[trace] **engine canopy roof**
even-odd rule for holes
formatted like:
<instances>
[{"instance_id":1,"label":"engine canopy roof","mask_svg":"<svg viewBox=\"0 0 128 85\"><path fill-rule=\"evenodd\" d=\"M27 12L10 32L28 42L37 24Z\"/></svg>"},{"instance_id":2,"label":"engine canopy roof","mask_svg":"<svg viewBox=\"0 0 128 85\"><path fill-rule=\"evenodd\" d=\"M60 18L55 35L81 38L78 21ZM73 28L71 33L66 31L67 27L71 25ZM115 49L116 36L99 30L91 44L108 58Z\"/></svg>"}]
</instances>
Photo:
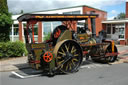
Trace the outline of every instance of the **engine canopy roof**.
<instances>
[{"instance_id":1,"label":"engine canopy roof","mask_svg":"<svg viewBox=\"0 0 128 85\"><path fill-rule=\"evenodd\" d=\"M22 15L17 18L19 22L20 21L28 21L32 20L39 21L74 21L81 20L85 20L89 18L94 18L98 17L98 14L24 14Z\"/></svg>"}]
</instances>

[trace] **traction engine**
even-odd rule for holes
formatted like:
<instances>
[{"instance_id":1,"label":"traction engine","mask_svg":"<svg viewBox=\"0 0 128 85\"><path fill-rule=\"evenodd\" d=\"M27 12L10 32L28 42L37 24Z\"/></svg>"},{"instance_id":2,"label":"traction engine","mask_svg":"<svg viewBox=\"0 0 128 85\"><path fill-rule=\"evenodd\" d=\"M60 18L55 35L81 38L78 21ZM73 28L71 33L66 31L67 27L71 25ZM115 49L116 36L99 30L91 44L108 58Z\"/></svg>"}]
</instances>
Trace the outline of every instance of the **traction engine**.
<instances>
[{"instance_id":1,"label":"traction engine","mask_svg":"<svg viewBox=\"0 0 128 85\"><path fill-rule=\"evenodd\" d=\"M78 71L79 68L83 61L83 57L87 58L85 59L87 60L90 56L93 61L103 63L107 63L114 62L117 58L118 52L117 48L112 40L107 40L105 36L105 31L101 31L99 32L99 36L96 36L95 22L95 18L96 18L99 16L95 14L91 14L81 15L82 14L77 15L73 15L69 14L70 15L56 14L24 14L17 19L20 21L27 21L27 27L25 30L25 37L26 47L29 53L28 56L28 62L32 68L41 70L45 73L52 75L55 73L72 73ZM63 22L63 24L56 27L51 34L51 35L50 39L45 41L41 43L38 43L34 42L34 37L33 25L39 21L61 21ZM89 17L91 20L91 28L92 32L90 32L86 25L87 25L86 22L84 27L80 28L77 32L71 29L75 29L71 27L75 20L77 22L80 20L84 20L86 21ZM66 24L64 23L65 22L73 22L68 24ZM32 28L29 27L31 26Z\"/></svg>"}]
</instances>

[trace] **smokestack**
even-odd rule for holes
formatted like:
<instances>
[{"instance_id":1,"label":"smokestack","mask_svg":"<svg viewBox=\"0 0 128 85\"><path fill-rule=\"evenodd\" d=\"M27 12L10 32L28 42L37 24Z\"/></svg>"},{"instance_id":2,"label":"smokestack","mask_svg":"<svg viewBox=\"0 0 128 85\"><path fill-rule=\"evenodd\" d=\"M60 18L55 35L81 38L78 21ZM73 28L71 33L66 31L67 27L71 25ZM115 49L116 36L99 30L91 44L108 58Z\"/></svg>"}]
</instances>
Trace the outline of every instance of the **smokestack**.
<instances>
[{"instance_id":1,"label":"smokestack","mask_svg":"<svg viewBox=\"0 0 128 85\"><path fill-rule=\"evenodd\" d=\"M91 18L91 23L92 33L92 37L95 38L96 38L96 31L95 22L95 18Z\"/></svg>"},{"instance_id":2,"label":"smokestack","mask_svg":"<svg viewBox=\"0 0 128 85\"><path fill-rule=\"evenodd\" d=\"M124 17L128 18L128 0L126 0L126 16Z\"/></svg>"}]
</instances>

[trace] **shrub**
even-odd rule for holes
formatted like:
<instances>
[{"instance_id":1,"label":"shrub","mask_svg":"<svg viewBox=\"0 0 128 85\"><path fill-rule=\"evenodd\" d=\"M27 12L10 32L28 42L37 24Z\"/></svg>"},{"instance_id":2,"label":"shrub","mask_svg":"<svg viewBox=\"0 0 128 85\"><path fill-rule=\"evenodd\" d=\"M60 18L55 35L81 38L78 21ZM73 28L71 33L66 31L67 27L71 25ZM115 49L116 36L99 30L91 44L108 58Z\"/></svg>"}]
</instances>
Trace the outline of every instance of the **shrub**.
<instances>
[{"instance_id":1,"label":"shrub","mask_svg":"<svg viewBox=\"0 0 128 85\"><path fill-rule=\"evenodd\" d=\"M49 33L44 35L45 37L44 36L44 41L49 40L51 36L51 35L50 31Z\"/></svg>"},{"instance_id":2,"label":"shrub","mask_svg":"<svg viewBox=\"0 0 128 85\"><path fill-rule=\"evenodd\" d=\"M14 57L23 56L23 54L27 55L27 51L25 47L24 43L20 42L22 41L17 41L15 42L5 42L7 43L3 42L0 42L0 58Z\"/></svg>"}]
</instances>

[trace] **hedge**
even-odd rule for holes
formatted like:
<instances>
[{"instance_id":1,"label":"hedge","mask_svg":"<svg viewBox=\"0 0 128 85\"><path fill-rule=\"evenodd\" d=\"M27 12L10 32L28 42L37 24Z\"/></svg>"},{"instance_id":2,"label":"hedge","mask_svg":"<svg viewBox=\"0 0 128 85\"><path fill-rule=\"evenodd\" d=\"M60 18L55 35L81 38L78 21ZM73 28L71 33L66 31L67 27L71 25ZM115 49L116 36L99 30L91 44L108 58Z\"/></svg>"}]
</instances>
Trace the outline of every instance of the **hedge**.
<instances>
[{"instance_id":1,"label":"hedge","mask_svg":"<svg viewBox=\"0 0 128 85\"><path fill-rule=\"evenodd\" d=\"M49 40L51 36L51 35L50 31L49 33L44 35L45 37L44 36L44 41Z\"/></svg>"},{"instance_id":2,"label":"hedge","mask_svg":"<svg viewBox=\"0 0 128 85\"><path fill-rule=\"evenodd\" d=\"M20 41L15 41L17 42L0 42L0 60L2 58L15 57L23 56L24 54L27 55L27 51L25 47L25 44L24 43Z\"/></svg>"}]
</instances>

